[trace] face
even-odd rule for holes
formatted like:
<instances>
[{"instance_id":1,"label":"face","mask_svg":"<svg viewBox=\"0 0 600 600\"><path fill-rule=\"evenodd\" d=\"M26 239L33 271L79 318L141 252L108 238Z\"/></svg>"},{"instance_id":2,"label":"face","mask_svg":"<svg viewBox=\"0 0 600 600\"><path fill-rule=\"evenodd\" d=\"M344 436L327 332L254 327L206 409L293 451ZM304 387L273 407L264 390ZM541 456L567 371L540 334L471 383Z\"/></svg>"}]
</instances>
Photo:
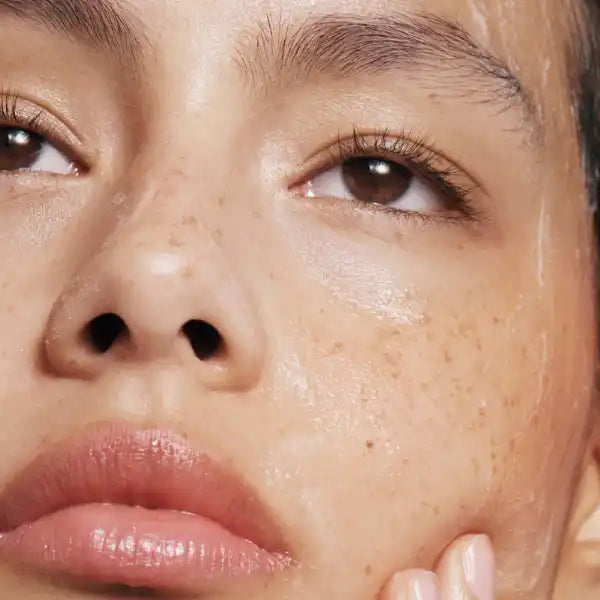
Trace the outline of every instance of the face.
<instances>
[{"instance_id":1,"label":"face","mask_svg":"<svg viewBox=\"0 0 600 600\"><path fill-rule=\"evenodd\" d=\"M498 0L267 1L119 0L82 4L84 19L67 18L60 2L3 2L0 6L1 121L0 138L1 371L0 510L5 530L28 524L7 517L26 472L63 463L78 472L70 447L116 427L130 441L155 437L178 453L206 456L257 497L290 563L249 577L181 585L192 598L373 599L393 570L410 567L431 568L448 542L467 531L488 533L497 551L500 598L548 599L586 437L593 382L594 330L591 234L566 69L569 30L561 0L518 6ZM0 541L0 589L27 599L115 597L117 583L162 588L162 580L133 579L37 560L8 546ZM143 488L121 502L154 508ZM98 443L103 456L122 439L112 433ZM117 501L97 493L83 502Z\"/></svg>"}]
</instances>

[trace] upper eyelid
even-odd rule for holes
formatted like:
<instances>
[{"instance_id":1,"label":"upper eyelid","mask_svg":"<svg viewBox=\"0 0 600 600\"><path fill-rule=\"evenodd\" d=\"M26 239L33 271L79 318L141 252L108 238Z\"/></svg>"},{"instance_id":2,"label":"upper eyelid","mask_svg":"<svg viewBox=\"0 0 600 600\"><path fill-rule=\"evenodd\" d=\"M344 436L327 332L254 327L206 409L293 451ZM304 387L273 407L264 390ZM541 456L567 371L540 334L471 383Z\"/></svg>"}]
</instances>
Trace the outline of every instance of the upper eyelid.
<instances>
[{"instance_id":1,"label":"upper eyelid","mask_svg":"<svg viewBox=\"0 0 600 600\"><path fill-rule=\"evenodd\" d=\"M51 106L41 100L32 98L27 95L15 91L10 88L4 88L0 87L0 106L5 109L8 108L10 112L13 107L21 115L42 113L50 115L51 119L60 122L61 126L67 129L69 136L73 138L78 143L84 143L83 139L73 127L64 119L53 110Z\"/></svg>"},{"instance_id":2,"label":"upper eyelid","mask_svg":"<svg viewBox=\"0 0 600 600\"><path fill-rule=\"evenodd\" d=\"M83 172L89 171L91 167L91 156L83 150L83 139L68 123L45 104L3 88L0 92L0 126L12 126L25 129L44 137L47 141L72 158L80 167Z\"/></svg>"},{"instance_id":3,"label":"upper eyelid","mask_svg":"<svg viewBox=\"0 0 600 600\"><path fill-rule=\"evenodd\" d=\"M399 144L406 144L405 150L412 146L413 152L426 153L432 163L437 162L442 166L448 167L447 171L453 170L448 176L463 176L470 181L469 191L479 191L486 195L488 193L483 183L459 163L451 159L425 138L413 135L406 131L395 133L390 130L372 130L360 131L355 127L353 133L345 135L339 133L338 137L319 147L304 163L301 177L297 177L288 187L292 188L300 183L318 175L326 169L336 167L343 158L362 153L376 155L386 159L402 157ZM410 167L416 166L410 161L411 156L406 155L406 165ZM323 153L326 153L327 159L323 160ZM438 168L443 172L445 168Z\"/></svg>"}]
</instances>

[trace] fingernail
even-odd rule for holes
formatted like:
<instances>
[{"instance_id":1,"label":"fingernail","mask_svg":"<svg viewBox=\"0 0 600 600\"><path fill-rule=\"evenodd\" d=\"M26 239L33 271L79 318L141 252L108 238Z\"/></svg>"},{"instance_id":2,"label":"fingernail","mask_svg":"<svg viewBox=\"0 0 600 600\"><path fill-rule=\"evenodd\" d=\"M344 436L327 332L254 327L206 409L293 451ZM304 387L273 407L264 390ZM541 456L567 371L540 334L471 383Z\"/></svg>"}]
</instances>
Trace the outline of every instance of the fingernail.
<instances>
[{"instance_id":1,"label":"fingernail","mask_svg":"<svg viewBox=\"0 0 600 600\"><path fill-rule=\"evenodd\" d=\"M415 576L410 582L408 600L438 600L439 598L437 577L431 572L424 571L415 575Z\"/></svg>"},{"instance_id":2,"label":"fingernail","mask_svg":"<svg viewBox=\"0 0 600 600\"><path fill-rule=\"evenodd\" d=\"M472 594L479 600L494 600L495 559L493 549L490 541L487 536L482 535L476 537L470 542L463 555L463 566L466 582Z\"/></svg>"}]
</instances>

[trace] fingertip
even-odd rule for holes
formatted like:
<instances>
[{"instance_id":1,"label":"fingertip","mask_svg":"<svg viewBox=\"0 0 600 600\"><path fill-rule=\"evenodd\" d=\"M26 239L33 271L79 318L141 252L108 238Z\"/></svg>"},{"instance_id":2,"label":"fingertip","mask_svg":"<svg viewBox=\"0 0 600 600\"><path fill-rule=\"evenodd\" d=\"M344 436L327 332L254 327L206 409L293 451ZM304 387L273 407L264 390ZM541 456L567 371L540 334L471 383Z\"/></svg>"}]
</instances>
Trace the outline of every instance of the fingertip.
<instances>
[{"instance_id":1,"label":"fingertip","mask_svg":"<svg viewBox=\"0 0 600 600\"><path fill-rule=\"evenodd\" d=\"M381 600L439 600L439 584L436 575L430 571L420 570L411 570L396 574L390 581Z\"/></svg>"},{"instance_id":2,"label":"fingertip","mask_svg":"<svg viewBox=\"0 0 600 600\"><path fill-rule=\"evenodd\" d=\"M440 561L438 573L441 583L442 592L449 590L462 590L464 597L476 600L494 600L495 559L493 548L489 537L485 535L469 535L461 538L448 547Z\"/></svg>"},{"instance_id":3,"label":"fingertip","mask_svg":"<svg viewBox=\"0 0 600 600\"><path fill-rule=\"evenodd\" d=\"M494 596L495 558L492 545L490 539L484 535L473 536L463 553L462 560L465 579L471 593L477 600L493 600Z\"/></svg>"}]
</instances>

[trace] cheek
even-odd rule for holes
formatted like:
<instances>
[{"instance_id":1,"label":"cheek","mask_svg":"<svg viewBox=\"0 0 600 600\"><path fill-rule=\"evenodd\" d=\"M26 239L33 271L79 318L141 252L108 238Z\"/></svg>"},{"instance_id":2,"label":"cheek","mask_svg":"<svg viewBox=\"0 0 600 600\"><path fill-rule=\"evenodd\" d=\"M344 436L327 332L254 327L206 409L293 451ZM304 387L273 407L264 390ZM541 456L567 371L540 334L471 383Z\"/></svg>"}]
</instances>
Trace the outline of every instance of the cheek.
<instances>
[{"instance_id":1,"label":"cheek","mask_svg":"<svg viewBox=\"0 0 600 600\"><path fill-rule=\"evenodd\" d=\"M306 385L317 402L311 408L315 439L298 480L304 495L303 517L313 524L308 550L322 568L339 570L342 555L349 587L369 593L396 569L419 566L430 569L441 551L454 538L471 530L490 533L496 547L503 584L516 591L535 587L556 554L573 487L573 474L582 449L594 362L580 357L593 354L590 336L580 334L588 322L588 306L581 306L581 322L573 321L573 311L557 311L556 297L550 302L552 315L540 307L537 296L505 298L475 290L469 294L428 304L430 317L418 323L391 326L364 316L348 319L342 330L322 321L310 341L310 355L317 356ZM449 312L444 306L461 306L460 316Z\"/></svg>"}]
</instances>

